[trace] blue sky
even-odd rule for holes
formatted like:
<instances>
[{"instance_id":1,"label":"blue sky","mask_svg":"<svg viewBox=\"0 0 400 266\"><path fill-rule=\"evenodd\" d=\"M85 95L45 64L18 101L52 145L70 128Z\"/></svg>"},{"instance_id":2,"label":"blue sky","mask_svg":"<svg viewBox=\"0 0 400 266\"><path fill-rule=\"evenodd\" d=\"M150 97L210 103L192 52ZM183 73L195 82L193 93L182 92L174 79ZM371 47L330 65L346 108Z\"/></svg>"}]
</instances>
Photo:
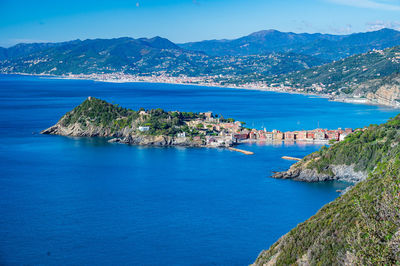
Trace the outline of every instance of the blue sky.
<instances>
[{"instance_id":1,"label":"blue sky","mask_svg":"<svg viewBox=\"0 0 400 266\"><path fill-rule=\"evenodd\" d=\"M25 1L21 0L0 0L0 46L7 47L20 42L50 42L92 38L106 38L126 36L135 37L146 37L161 36L177 42L197 41L207 39L237 38L264 29L276 29L282 31L343 34L379 29L385 27L400 29L400 0L128 0L70 0L66 1L48 0Z\"/></svg>"}]
</instances>

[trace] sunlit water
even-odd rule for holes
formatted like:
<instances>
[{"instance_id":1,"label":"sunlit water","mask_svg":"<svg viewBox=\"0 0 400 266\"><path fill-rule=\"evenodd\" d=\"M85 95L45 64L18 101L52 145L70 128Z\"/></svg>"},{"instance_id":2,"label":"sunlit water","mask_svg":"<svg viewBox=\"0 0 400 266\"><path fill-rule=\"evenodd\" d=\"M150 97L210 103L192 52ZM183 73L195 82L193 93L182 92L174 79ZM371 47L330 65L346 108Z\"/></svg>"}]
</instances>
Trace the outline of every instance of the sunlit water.
<instances>
[{"instance_id":1,"label":"sunlit water","mask_svg":"<svg viewBox=\"0 0 400 266\"><path fill-rule=\"evenodd\" d=\"M284 155L300 157L318 149L321 145L265 144L245 144L240 147L256 152L252 157L222 149L190 148L150 148L108 143L100 138L72 138L36 134L41 130L54 124L63 114L82 102L88 96L93 96L131 108L163 108L167 110L198 111L211 111L246 122L249 127L286 130L315 128L319 125L326 128L349 127L360 127L373 123L380 123L395 115L397 111L380 107L329 102L325 99L295 95L266 92L176 85L135 83L121 84L66 80L57 80L15 76L0 76L0 264L13 265L161 265L245 265L254 261L260 251L273 243L283 234L312 215L322 206L338 196L336 190L344 188L346 184L334 182L320 183L306 183L268 178L271 172L288 168L292 162L280 159Z\"/></svg>"}]
</instances>

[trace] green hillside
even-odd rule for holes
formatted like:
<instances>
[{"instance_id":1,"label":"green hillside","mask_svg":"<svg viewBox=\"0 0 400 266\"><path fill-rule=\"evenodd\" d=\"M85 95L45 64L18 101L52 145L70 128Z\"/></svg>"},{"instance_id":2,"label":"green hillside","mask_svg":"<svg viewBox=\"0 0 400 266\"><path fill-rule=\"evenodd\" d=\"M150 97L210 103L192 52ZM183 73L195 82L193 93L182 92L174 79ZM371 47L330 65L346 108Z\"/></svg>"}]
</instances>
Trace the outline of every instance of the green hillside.
<instances>
[{"instance_id":1,"label":"green hillside","mask_svg":"<svg viewBox=\"0 0 400 266\"><path fill-rule=\"evenodd\" d=\"M260 254L255 263L257 265L262 265L269 262L279 265L344 265L400 265L400 118L400 114L383 125L372 125L363 131L359 131L351 134L342 142L333 145L329 148L325 147L301 160L296 166L328 173L333 165L343 164L354 165L355 169L370 172L369 177L355 185L352 189L331 203L323 207L318 213L289 232L268 249Z\"/></svg>"},{"instance_id":2,"label":"green hillside","mask_svg":"<svg viewBox=\"0 0 400 266\"><path fill-rule=\"evenodd\" d=\"M268 263L279 265L400 265L400 164L399 155L383 163L379 163L377 168L366 181L361 182L348 192L331 203L325 206L315 215L289 232L267 250L260 254L255 263L257 265Z\"/></svg>"},{"instance_id":3,"label":"green hillside","mask_svg":"<svg viewBox=\"0 0 400 266\"><path fill-rule=\"evenodd\" d=\"M386 123L379 125L371 125L363 131L361 130L353 133L346 137L345 140L337 143L328 148L325 147L307 156L299 162L298 167L306 167L310 169L314 169L320 172L329 173L331 166L344 164L347 165L354 165L355 171L372 171L379 162L385 162L400 154L400 114Z\"/></svg>"},{"instance_id":4,"label":"green hillside","mask_svg":"<svg viewBox=\"0 0 400 266\"><path fill-rule=\"evenodd\" d=\"M336 95L341 94L356 94L365 96L369 92L375 93L383 84L393 83L398 84L398 79L400 75L400 45L389 49L372 51L367 53L356 55L337 61L320 66L276 77L267 80L271 83L281 83L294 88L302 88L306 92L330 94Z\"/></svg>"},{"instance_id":5,"label":"green hillside","mask_svg":"<svg viewBox=\"0 0 400 266\"><path fill-rule=\"evenodd\" d=\"M86 40L82 41L78 40L69 42L48 44L21 44L13 47L0 49L0 73L18 73L62 75L67 74L88 74L119 73L144 76L164 76L176 76L183 75L191 77L208 76L245 76L256 73L265 76L286 73L326 63L327 61L305 55L289 53L263 55L239 56L210 56L203 53L183 49L166 39L159 37L148 39L144 38L138 39L126 38Z\"/></svg>"}]
</instances>

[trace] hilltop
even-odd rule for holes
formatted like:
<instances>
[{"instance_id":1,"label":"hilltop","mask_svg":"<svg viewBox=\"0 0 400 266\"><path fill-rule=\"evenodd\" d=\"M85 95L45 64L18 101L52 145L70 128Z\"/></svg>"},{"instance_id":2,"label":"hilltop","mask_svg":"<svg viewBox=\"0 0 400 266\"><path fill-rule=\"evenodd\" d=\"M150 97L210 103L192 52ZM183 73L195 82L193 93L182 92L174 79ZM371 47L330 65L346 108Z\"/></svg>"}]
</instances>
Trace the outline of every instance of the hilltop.
<instances>
[{"instance_id":1,"label":"hilltop","mask_svg":"<svg viewBox=\"0 0 400 266\"><path fill-rule=\"evenodd\" d=\"M342 142L333 145L311 154L292 166L287 172L279 173L274 177L281 178L290 178L303 181L340 180L354 181L358 182L354 187L334 201L326 205L315 215L308 220L302 223L281 238L267 250L260 253L254 265L288 265L292 264L311 265L317 264L326 265L394 265L400 261L400 144L400 114L383 125L372 125L365 129L351 134ZM352 171L343 172L336 171L340 165ZM363 175L354 174L358 172Z\"/></svg>"}]
</instances>

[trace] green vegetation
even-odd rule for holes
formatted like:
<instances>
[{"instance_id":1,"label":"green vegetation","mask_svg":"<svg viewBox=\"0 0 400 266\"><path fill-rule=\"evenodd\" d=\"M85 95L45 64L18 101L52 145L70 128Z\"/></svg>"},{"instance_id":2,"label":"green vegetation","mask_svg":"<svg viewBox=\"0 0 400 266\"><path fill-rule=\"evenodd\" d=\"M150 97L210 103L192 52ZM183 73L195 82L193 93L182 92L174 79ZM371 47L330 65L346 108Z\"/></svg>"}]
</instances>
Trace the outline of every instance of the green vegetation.
<instances>
[{"instance_id":1,"label":"green vegetation","mask_svg":"<svg viewBox=\"0 0 400 266\"><path fill-rule=\"evenodd\" d=\"M113 124L119 125L122 127L127 126L131 121L138 118L138 113L134 111L114 105L108 103L102 100L91 97L90 101L89 99L88 99L68 113L62 118L61 122L63 126L68 126L77 122L85 126L91 123L97 126L109 126Z\"/></svg>"},{"instance_id":2,"label":"green vegetation","mask_svg":"<svg viewBox=\"0 0 400 266\"><path fill-rule=\"evenodd\" d=\"M389 160L394 156L400 153L400 114L386 123L379 125L371 125L367 128L353 133L346 137L344 141L333 144L330 148L325 147L316 152L306 156L302 163L307 164L307 168L311 169L315 169L320 173L331 173L331 166L336 165L354 165L355 171L364 171L369 172L373 170L379 162L385 162Z\"/></svg>"},{"instance_id":3,"label":"green vegetation","mask_svg":"<svg viewBox=\"0 0 400 266\"><path fill-rule=\"evenodd\" d=\"M284 84L291 87L304 89L305 92L332 94L330 93L341 94L351 94L356 93L365 97L368 92L375 93L382 85L400 86L400 45L395 47L386 49L382 51L373 51L363 54L356 55L337 61L320 66L275 77L269 77L265 79L269 83L277 83Z\"/></svg>"},{"instance_id":4,"label":"green vegetation","mask_svg":"<svg viewBox=\"0 0 400 266\"><path fill-rule=\"evenodd\" d=\"M311 265L400 265L400 122L400 114L383 125L371 125L367 128L353 133L346 137L344 141L335 144L328 148L326 146L304 158L299 165L306 164L308 168L315 169L320 172L331 173L331 166L337 164L354 164L356 170L366 171L370 175L367 179L358 183L349 191L331 203L326 205L315 215L292 230L267 250L262 252L256 262L257 266L272 260L278 265L297 265L303 263Z\"/></svg>"},{"instance_id":5,"label":"green vegetation","mask_svg":"<svg viewBox=\"0 0 400 266\"><path fill-rule=\"evenodd\" d=\"M305 222L300 224L277 242L268 250L261 253L256 262L258 266L274 258L277 265L297 265L305 261L310 265L369 265L400 265L400 161L398 156L380 164L367 180L359 183L351 190L331 203L325 206L315 215Z\"/></svg>"},{"instance_id":6,"label":"green vegetation","mask_svg":"<svg viewBox=\"0 0 400 266\"><path fill-rule=\"evenodd\" d=\"M186 122L197 119L205 119L203 114L188 112L167 112L159 108L145 111L142 107L138 112L121 107L93 97L90 97L81 104L63 116L59 123L63 126L68 127L77 124L83 129L90 127L99 127L112 133L126 129L136 132L136 134L174 136L178 133L185 132L187 136L195 136L200 134L198 129L203 129L205 125L198 123L197 128L189 128ZM140 126L149 127L149 130L145 131L138 130ZM212 128L207 129L212 132Z\"/></svg>"}]
</instances>

